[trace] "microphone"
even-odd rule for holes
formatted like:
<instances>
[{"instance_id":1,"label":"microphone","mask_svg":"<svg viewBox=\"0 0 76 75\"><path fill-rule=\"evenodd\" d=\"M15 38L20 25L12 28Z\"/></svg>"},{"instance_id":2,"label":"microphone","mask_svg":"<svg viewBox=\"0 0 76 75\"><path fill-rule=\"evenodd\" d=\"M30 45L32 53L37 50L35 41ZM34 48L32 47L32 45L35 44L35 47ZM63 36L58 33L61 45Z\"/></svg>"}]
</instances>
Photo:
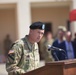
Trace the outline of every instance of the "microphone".
<instances>
[{"instance_id":1,"label":"microphone","mask_svg":"<svg viewBox=\"0 0 76 75\"><path fill-rule=\"evenodd\" d=\"M48 50L53 50L64 51L63 49L59 48L49 45L48 46Z\"/></svg>"},{"instance_id":2,"label":"microphone","mask_svg":"<svg viewBox=\"0 0 76 75\"><path fill-rule=\"evenodd\" d=\"M55 50L61 51L62 53L65 57L65 59L68 59L66 52L66 51L60 48L55 47L50 45L48 45L48 49L49 51L52 50L54 51ZM54 54L55 56L57 55L55 54Z\"/></svg>"}]
</instances>

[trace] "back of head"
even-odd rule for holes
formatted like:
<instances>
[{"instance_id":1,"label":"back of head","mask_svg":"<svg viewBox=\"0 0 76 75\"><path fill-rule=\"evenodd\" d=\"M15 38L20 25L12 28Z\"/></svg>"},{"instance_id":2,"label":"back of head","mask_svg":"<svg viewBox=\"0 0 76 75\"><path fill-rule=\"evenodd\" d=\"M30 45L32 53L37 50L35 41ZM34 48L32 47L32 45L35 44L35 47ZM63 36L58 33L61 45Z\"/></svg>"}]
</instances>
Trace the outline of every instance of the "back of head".
<instances>
[{"instance_id":1,"label":"back of head","mask_svg":"<svg viewBox=\"0 0 76 75\"><path fill-rule=\"evenodd\" d=\"M67 31L66 34L66 39L69 43L70 42L72 37L72 33L69 31Z\"/></svg>"},{"instance_id":2,"label":"back of head","mask_svg":"<svg viewBox=\"0 0 76 75\"><path fill-rule=\"evenodd\" d=\"M72 36L72 33L69 31L67 31L66 34L66 36Z\"/></svg>"}]
</instances>

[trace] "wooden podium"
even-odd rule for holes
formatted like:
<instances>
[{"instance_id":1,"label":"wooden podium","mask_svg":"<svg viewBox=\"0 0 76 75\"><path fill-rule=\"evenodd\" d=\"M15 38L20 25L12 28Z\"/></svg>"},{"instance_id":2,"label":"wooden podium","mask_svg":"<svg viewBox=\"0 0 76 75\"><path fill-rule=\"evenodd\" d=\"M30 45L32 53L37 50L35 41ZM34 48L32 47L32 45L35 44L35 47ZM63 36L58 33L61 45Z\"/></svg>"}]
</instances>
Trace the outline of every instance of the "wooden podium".
<instances>
[{"instance_id":1,"label":"wooden podium","mask_svg":"<svg viewBox=\"0 0 76 75\"><path fill-rule=\"evenodd\" d=\"M32 71L28 72L22 75L76 75L76 59L72 59L74 60L70 60L58 61L46 63L45 66L42 67Z\"/></svg>"}]
</instances>

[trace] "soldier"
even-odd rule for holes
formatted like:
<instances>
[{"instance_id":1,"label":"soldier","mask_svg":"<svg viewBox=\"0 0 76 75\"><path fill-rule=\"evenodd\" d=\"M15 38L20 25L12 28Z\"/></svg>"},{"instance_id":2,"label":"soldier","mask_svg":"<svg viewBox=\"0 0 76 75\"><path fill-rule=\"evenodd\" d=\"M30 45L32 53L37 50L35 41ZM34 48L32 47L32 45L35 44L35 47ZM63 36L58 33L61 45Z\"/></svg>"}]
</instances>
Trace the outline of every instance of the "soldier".
<instances>
[{"instance_id":1,"label":"soldier","mask_svg":"<svg viewBox=\"0 0 76 75\"><path fill-rule=\"evenodd\" d=\"M54 59L51 53L52 52L48 50L48 45L51 45L53 41L52 34L50 31L47 31L45 35L45 39L43 43L42 42L43 47L42 52L42 56L46 63L47 62L54 61Z\"/></svg>"},{"instance_id":2,"label":"soldier","mask_svg":"<svg viewBox=\"0 0 76 75\"><path fill-rule=\"evenodd\" d=\"M11 35L7 34L5 39L4 40L4 51L5 57L7 57L9 50L12 44L12 39L11 41L10 36Z\"/></svg>"},{"instance_id":3,"label":"soldier","mask_svg":"<svg viewBox=\"0 0 76 75\"><path fill-rule=\"evenodd\" d=\"M39 52L37 42L39 42L43 35L44 34L45 24L41 22L37 22L33 23L31 26L30 24L30 28L29 35L27 35L23 38L22 39L15 42L12 47L8 54L8 56L6 62L6 69L8 73L8 75L20 75L27 72L35 69L39 67L39 60L40 62L39 56Z\"/></svg>"}]
</instances>

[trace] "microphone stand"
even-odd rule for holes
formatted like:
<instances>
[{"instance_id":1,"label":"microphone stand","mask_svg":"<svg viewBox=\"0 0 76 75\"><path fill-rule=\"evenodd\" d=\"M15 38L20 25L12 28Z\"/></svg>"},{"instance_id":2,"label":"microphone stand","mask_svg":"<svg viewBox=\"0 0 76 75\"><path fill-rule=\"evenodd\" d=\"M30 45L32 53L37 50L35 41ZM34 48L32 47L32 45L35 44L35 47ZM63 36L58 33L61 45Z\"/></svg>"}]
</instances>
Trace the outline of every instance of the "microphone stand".
<instances>
[{"instance_id":1,"label":"microphone stand","mask_svg":"<svg viewBox=\"0 0 76 75\"><path fill-rule=\"evenodd\" d=\"M55 61L59 61L59 59L56 53L57 52L51 51L53 56L55 59Z\"/></svg>"},{"instance_id":2,"label":"microphone stand","mask_svg":"<svg viewBox=\"0 0 76 75\"><path fill-rule=\"evenodd\" d=\"M62 51L65 53L61 53L65 56L65 59L68 59L66 51Z\"/></svg>"},{"instance_id":3,"label":"microphone stand","mask_svg":"<svg viewBox=\"0 0 76 75\"><path fill-rule=\"evenodd\" d=\"M56 61L59 61L59 59L55 51L54 53L53 53L56 59Z\"/></svg>"},{"instance_id":4,"label":"microphone stand","mask_svg":"<svg viewBox=\"0 0 76 75\"><path fill-rule=\"evenodd\" d=\"M53 51L59 50L62 54L63 56L64 54L64 59L68 59L67 55L65 50L61 49L62 50L57 49L53 49L49 48L48 50L51 50L52 54L57 62L58 60L59 62L59 59L56 53L56 52ZM64 52L64 53L63 54L63 52Z\"/></svg>"}]
</instances>

